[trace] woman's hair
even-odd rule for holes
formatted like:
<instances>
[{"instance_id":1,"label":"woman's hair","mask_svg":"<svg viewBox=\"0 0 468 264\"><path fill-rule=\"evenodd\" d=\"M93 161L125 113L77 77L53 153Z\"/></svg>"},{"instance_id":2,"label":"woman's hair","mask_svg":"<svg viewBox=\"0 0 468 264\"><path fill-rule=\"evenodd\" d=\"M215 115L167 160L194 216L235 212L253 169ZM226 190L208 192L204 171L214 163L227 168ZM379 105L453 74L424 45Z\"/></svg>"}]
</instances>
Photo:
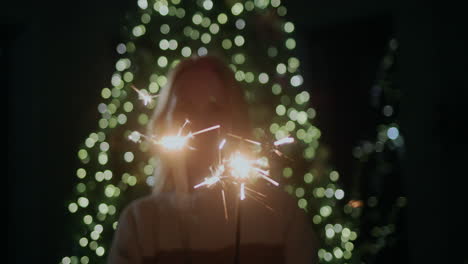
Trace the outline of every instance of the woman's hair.
<instances>
[{"instance_id":1,"label":"woman's hair","mask_svg":"<svg viewBox=\"0 0 468 264\"><path fill-rule=\"evenodd\" d=\"M169 129L167 126L172 113L169 109L171 99L178 93L177 89L182 89L180 85L175 85L180 77L186 72L204 70L209 71L221 81L222 87L223 103L218 105L218 109L223 115L221 133L231 133L245 137L248 137L250 130L250 124L248 118L248 111L246 102L244 100L244 94L242 89L239 84L235 79L232 71L221 59L211 56L206 56L202 57L194 57L183 60L168 74L168 80L167 85L163 87L157 100L157 104L150 121L148 125L148 135L160 135ZM163 191L172 191L177 189L176 182L171 176L172 171L168 168L169 164L164 164L165 160L158 156L159 161L159 165L156 169L154 175L154 180L153 194L157 194ZM157 153L157 156L164 155L163 153Z\"/></svg>"}]
</instances>

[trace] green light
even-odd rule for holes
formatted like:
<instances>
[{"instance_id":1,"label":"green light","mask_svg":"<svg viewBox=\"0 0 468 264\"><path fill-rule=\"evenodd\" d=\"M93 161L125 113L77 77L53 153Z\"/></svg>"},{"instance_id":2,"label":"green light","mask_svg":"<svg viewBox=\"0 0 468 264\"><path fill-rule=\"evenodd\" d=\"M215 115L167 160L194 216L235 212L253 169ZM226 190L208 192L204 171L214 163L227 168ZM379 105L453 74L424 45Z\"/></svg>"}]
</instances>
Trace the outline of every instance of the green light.
<instances>
[{"instance_id":1,"label":"green light","mask_svg":"<svg viewBox=\"0 0 468 264\"><path fill-rule=\"evenodd\" d=\"M280 16L285 16L287 13L287 9L283 6L281 6L277 8L277 14Z\"/></svg>"},{"instance_id":2,"label":"green light","mask_svg":"<svg viewBox=\"0 0 468 264\"><path fill-rule=\"evenodd\" d=\"M160 32L163 34L168 34L170 31L170 26L167 24L162 24L160 28Z\"/></svg>"},{"instance_id":3,"label":"green light","mask_svg":"<svg viewBox=\"0 0 468 264\"><path fill-rule=\"evenodd\" d=\"M124 103L123 107L125 112L131 112L133 109L133 104L129 101L128 101Z\"/></svg>"},{"instance_id":4,"label":"green light","mask_svg":"<svg viewBox=\"0 0 468 264\"><path fill-rule=\"evenodd\" d=\"M320 215L324 217L326 217L330 216L332 212L332 208L329 206L327 205L320 208Z\"/></svg>"},{"instance_id":5,"label":"green light","mask_svg":"<svg viewBox=\"0 0 468 264\"><path fill-rule=\"evenodd\" d=\"M281 63L277 65L276 69L277 73L281 74L285 74L287 69L285 64Z\"/></svg>"},{"instance_id":6,"label":"green light","mask_svg":"<svg viewBox=\"0 0 468 264\"><path fill-rule=\"evenodd\" d=\"M267 0L254 0L256 6L259 8L263 9L267 7L269 3L269 1Z\"/></svg>"},{"instance_id":7,"label":"green light","mask_svg":"<svg viewBox=\"0 0 468 264\"><path fill-rule=\"evenodd\" d=\"M276 57L278 53L278 51L276 47L270 47L267 49L267 53L269 57Z\"/></svg>"},{"instance_id":8,"label":"green light","mask_svg":"<svg viewBox=\"0 0 468 264\"><path fill-rule=\"evenodd\" d=\"M214 23L212 23L209 28L209 30L212 34L216 34L218 33L220 29L218 24Z\"/></svg>"},{"instance_id":9,"label":"green light","mask_svg":"<svg viewBox=\"0 0 468 264\"><path fill-rule=\"evenodd\" d=\"M253 82L255 78L253 73L251 72L246 72L245 77L245 81L249 83Z\"/></svg>"},{"instance_id":10,"label":"green light","mask_svg":"<svg viewBox=\"0 0 468 264\"><path fill-rule=\"evenodd\" d=\"M309 147L305 149L304 152L304 158L309 159L313 159L315 155L315 149L313 147Z\"/></svg>"},{"instance_id":11,"label":"green light","mask_svg":"<svg viewBox=\"0 0 468 264\"><path fill-rule=\"evenodd\" d=\"M86 189L86 185L84 183L80 183L78 184L77 184L76 188L79 193L81 193L85 191Z\"/></svg>"},{"instance_id":12,"label":"green light","mask_svg":"<svg viewBox=\"0 0 468 264\"><path fill-rule=\"evenodd\" d=\"M243 36L239 35L237 35L234 39L234 43L238 46L240 47L241 46L245 43L245 40Z\"/></svg>"},{"instance_id":13,"label":"green light","mask_svg":"<svg viewBox=\"0 0 468 264\"><path fill-rule=\"evenodd\" d=\"M207 44L211 41L211 35L208 33L203 33L201 37L201 39L202 43Z\"/></svg>"},{"instance_id":14,"label":"green light","mask_svg":"<svg viewBox=\"0 0 468 264\"><path fill-rule=\"evenodd\" d=\"M182 56L187 57L189 57L190 56L192 52L190 48L191 47L186 47L182 48L181 52Z\"/></svg>"},{"instance_id":15,"label":"green light","mask_svg":"<svg viewBox=\"0 0 468 264\"><path fill-rule=\"evenodd\" d=\"M224 39L222 42L222 47L225 49L230 49L232 46L232 41L228 39Z\"/></svg>"},{"instance_id":16,"label":"green light","mask_svg":"<svg viewBox=\"0 0 468 264\"><path fill-rule=\"evenodd\" d=\"M165 86L167 82L167 78L164 76L159 76L157 79L157 83L158 83L160 87L164 87Z\"/></svg>"},{"instance_id":17,"label":"green light","mask_svg":"<svg viewBox=\"0 0 468 264\"><path fill-rule=\"evenodd\" d=\"M260 73L258 77L260 83L265 84L269 81L269 77L268 74L264 73Z\"/></svg>"},{"instance_id":18,"label":"green light","mask_svg":"<svg viewBox=\"0 0 468 264\"><path fill-rule=\"evenodd\" d=\"M105 195L110 198L111 197L115 194L114 193L115 188L112 184L108 184L110 185L107 185L104 191Z\"/></svg>"},{"instance_id":19,"label":"green light","mask_svg":"<svg viewBox=\"0 0 468 264\"><path fill-rule=\"evenodd\" d=\"M281 116L285 115L286 111L286 109L284 105L278 105L276 108L276 113L280 116Z\"/></svg>"},{"instance_id":20,"label":"green light","mask_svg":"<svg viewBox=\"0 0 468 264\"><path fill-rule=\"evenodd\" d=\"M79 159L83 160L87 158L88 158L88 153L85 149L81 149L78 151L78 155Z\"/></svg>"},{"instance_id":21,"label":"green light","mask_svg":"<svg viewBox=\"0 0 468 264\"><path fill-rule=\"evenodd\" d=\"M125 152L124 155L124 160L127 162L132 162L134 158L134 154L131 152Z\"/></svg>"},{"instance_id":22,"label":"green light","mask_svg":"<svg viewBox=\"0 0 468 264\"><path fill-rule=\"evenodd\" d=\"M273 84L272 87L272 93L275 95L279 95L281 93L282 89L280 85L278 84Z\"/></svg>"},{"instance_id":23,"label":"green light","mask_svg":"<svg viewBox=\"0 0 468 264\"><path fill-rule=\"evenodd\" d=\"M211 24L211 22L210 18L206 17L203 18L201 23L202 27L208 28Z\"/></svg>"},{"instance_id":24,"label":"green light","mask_svg":"<svg viewBox=\"0 0 468 264\"><path fill-rule=\"evenodd\" d=\"M88 225L92 223L93 219L92 216L88 215L87 215L83 217L83 222Z\"/></svg>"},{"instance_id":25,"label":"green light","mask_svg":"<svg viewBox=\"0 0 468 264\"><path fill-rule=\"evenodd\" d=\"M288 130L290 132L294 130L295 128L295 123L291 121L287 121L286 125L285 126L286 130Z\"/></svg>"},{"instance_id":26,"label":"green light","mask_svg":"<svg viewBox=\"0 0 468 264\"><path fill-rule=\"evenodd\" d=\"M304 196L305 192L304 188L300 187L296 189L295 194L297 198L300 198ZM303 208L305 207L300 207Z\"/></svg>"},{"instance_id":27,"label":"green light","mask_svg":"<svg viewBox=\"0 0 468 264\"><path fill-rule=\"evenodd\" d=\"M167 66L168 62L167 58L164 56L160 56L157 61L157 64L161 67L163 68Z\"/></svg>"},{"instance_id":28,"label":"green light","mask_svg":"<svg viewBox=\"0 0 468 264\"><path fill-rule=\"evenodd\" d=\"M144 125L146 125L147 124L149 120L148 115L147 115L143 113L139 115L138 120L139 124Z\"/></svg>"},{"instance_id":29,"label":"green light","mask_svg":"<svg viewBox=\"0 0 468 264\"><path fill-rule=\"evenodd\" d=\"M78 208L78 205L75 203L70 203L68 207L69 211L72 213L73 213L77 212Z\"/></svg>"},{"instance_id":30,"label":"green light","mask_svg":"<svg viewBox=\"0 0 468 264\"><path fill-rule=\"evenodd\" d=\"M339 173L336 171L331 171L329 176L331 181L336 182L339 178Z\"/></svg>"},{"instance_id":31,"label":"green light","mask_svg":"<svg viewBox=\"0 0 468 264\"><path fill-rule=\"evenodd\" d=\"M162 50L167 50L169 48L169 44L168 40L164 39L160 40L159 44L159 48Z\"/></svg>"},{"instance_id":32,"label":"green light","mask_svg":"<svg viewBox=\"0 0 468 264\"><path fill-rule=\"evenodd\" d=\"M141 22L145 24L148 24L151 20L151 16L148 14L146 13L142 15L141 18Z\"/></svg>"},{"instance_id":33,"label":"green light","mask_svg":"<svg viewBox=\"0 0 468 264\"><path fill-rule=\"evenodd\" d=\"M213 2L210 0L205 0L203 3L203 7L207 10L211 10L213 6Z\"/></svg>"},{"instance_id":34,"label":"green light","mask_svg":"<svg viewBox=\"0 0 468 264\"><path fill-rule=\"evenodd\" d=\"M195 13L197 14L194 14L192 18L192 22L197 25L201 24L203 19L201 15L199 13Z\"/></svg>"},{"instance_id":35,"label":"green light","mask_svg":"<svg viewBox=\"0 0 468 264\"><path fill-rule=\"evenodd\" d=\"M274 123L270 125L270 131L273 135L274 134L278 131L279 127L280 126L276 123Z\"/></svg>"},{"instance_id":36,"label":"green light","mask_svg":"<svg viewBox=\"0 0 468 264\"><path fill-rule=\"evenodd\" d=\"M225 24L227 22L228 18L226 14L222 13L218 15L217 19L220 24Z\"/></svg>"},{"instance_id":37,"label":"green light","mask_svg":"<svg viewBox=\"0 0 468 264\"><path fill-rule=\"evenodd\" d=\"M193 40L197 40L198 39L200 35L199 31L194 29L193 31L192 29L190 36Z\"/></svg>"},{"instance_id":38,"label":"green light","mask_svg":"<svg viewBox=\"0 0 468 264\"><path fill-rule=\"evenodd\" d=\"M185 15L185 10L182 8L177 8L176 12L176 16L179 18L183 18Z\"/></svg>"},{"instance_id":39,"label":"green light","mask_svg":"<svg viewBox=\"0 0 468 264\"><path fill-rule=\"evenodd\" d=\"M296 137L301 140L303 140L306 136L307 134L305 130L301 128L302 129L298 129L298 131L296 133Z\"/></svg>"},{"instance_id":40,"label":"green light","mask_svg":"<svg viewBox=\"0 0 468 264\"><path fill-rule=\"evenodd\" d=\"M101 256L103 256L105 252L105 249L101 246L97 248L96 249L96 255Z\"/></svg>"},{"instance_id":41,"label":"green light","mask_svg":"<svg viewBox=\"0 0 468 264\"><path fill-rule=\"evenodd\" d=\"M105 99L107 99L111 96L111 92L109 88L103 88L101 92L101 96Z\"/></svg>"},{"instance_id":42,"label":"green light","mask_svg":"<svg viewBox=\"0 0 468 264\"><path fill-rule=\"evenodd\" d=\"M307 206L307 201L303 198L302 198L298 200L298 207L302 209L306 208ZM297 192L296 193L297 195Z\"/></svg>"},{"instance_id":43,"label":"green light","mask_svg":"<svg viewBox=\"0 0 468 264\"><path fill-rule=\"evenodd\" d=\"M132 53L136 50L135 44L133 42L129 42L126 44L126 48L127 52Z\"/></svg>"},{"instance_id":44,"label":"green light","mask_svg":"<svg viewBox=\"0 0 468 264\"><path fill-rule=\"evenodd\" d=\"M236 70L235 77L237 81L243 81L245 77L245 73L242 71L238 70L237 72Z\"/></svg>"},{"instance_id":45,"label":"green light","mask_svg":"<svg viewBox=\"0 0 468 264\"><path fill-rule=\"evenodd\" d=\"M126 72L123 77L125 82L127 82L127 83L132 81L133 79L133 74L130 72Z\"/></svg>"},{"instance_id":46,"label":"green light","mask_svg":"<svg viewBox=\"0 0 468 264\"><path fill-rule=\"evenodd\" d=\"M315 215L312 220L314 224L320 224L322 220L322 217L319 215Z\"/></svg>"},{"instance_id":47,"label":"green light","mask_svg":"<svg viewBox=\"0 0 468 264\"><path fill-rule=\"evenodd\" d=\"M297 122L302 125L306 123L307 121L307 113L303 111L299 111L301 112L298 112L297 117Z\"/></svg>"},{"instance_id":48,"label":"green light","mask_svg":"<svg viewBox=\"0 0 468 264\"><path fill-rule=\"evenodd\" d=\"M293 175L293 171L292 168L288 167L287 167L283 169L283 175L285 178L289 178Z\"/></svg>"},{"instance_id":49,"label":"green light","mask_svg":"<svg viewBox=\"0 0 468 264\"><path fill-rule=\"evenodd\" d=\"M314 179L314 177L312 173L306 173L304 176L304 182L308 184L312 183Z\"/></svg>"},{"instance_id":50,"label":"green light","mask_svg":"<svg viewBox=\"0 0 468 264\"><path fill-rule=\"evenodd\" d=\"M146 32L146 27L143 25L139 25L135 27L134 27L132 31L132 33L135 37L139 37L145 34Z\"/></svg>"},{"instance_id":51,"label":"green light","mask_svg":"<svg viewBox=\"0 0 468 264\"><path fill-rule=\"evenodd\" d=\"M241 14L242 13L244 8L242 4L243 3L236 3L232 6L231 10L232 14L236 16Z\"/></svg>"},{"instance_id":52,"label":"green light","mask_svg":"<svg viewBox=\"0 0 468 264\"><path fill-rule=\"evenodd\" d=\"M78 178L82 179L86 177L86 170L82 168L81 168L77 169L77 170L76 174Z\"/></svg>"},{"instance_id":53,"label":"green light","mask_svg":"<svg viewBox=\"0 0 468 264\"><path fill-rule=\"evenodd\" d=\"M80 246L82 247L86 247L88 244L88 239L84 237L82 237L79 241Z\"/></svg>"},{"instance_id":54,"label":"green light","mask_svg":"<svg viewBox=\"0 0 468 264\"><path fill-rule=\"evenodd\" d=\"M284 25L284 30L286 33L290 33L294 31L294 24L291 22L286 22Z\"/></svg>"}]
</instances>

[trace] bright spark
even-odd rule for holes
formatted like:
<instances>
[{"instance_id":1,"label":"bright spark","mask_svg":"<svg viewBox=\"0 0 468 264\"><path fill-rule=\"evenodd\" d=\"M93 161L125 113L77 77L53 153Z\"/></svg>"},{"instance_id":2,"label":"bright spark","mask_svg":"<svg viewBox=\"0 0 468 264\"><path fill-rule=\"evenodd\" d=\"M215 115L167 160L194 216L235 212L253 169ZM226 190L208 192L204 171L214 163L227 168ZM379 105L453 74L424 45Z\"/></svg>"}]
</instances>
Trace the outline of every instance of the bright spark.
<instances>
[{"instance_id":1,"label":"bright spark","mask_svg":"<svg viewBox=\"0 0 468 264\"><path fill-rule=\"evenodd\" d=\"M294 138L292 137L285 137L285 138L278 140L274 142L274 145L277 146L285 144L293 143L294 142Z\"/></svg>"},{"instance_id":2,"label":"bright spark","mask_svg":"<svg viewBox=\"0 0 468 264\"><path fill-rule=\"evenodd\" d=\"M139 99L140 100L142 100L144 105L146 106L152 102L154 97L155 98L159 96L160 95L152 95L148 93L149 92L145 90L141 90L137 89L134 85L130 86L138 93Z\"/></svg>"}]
</instances>

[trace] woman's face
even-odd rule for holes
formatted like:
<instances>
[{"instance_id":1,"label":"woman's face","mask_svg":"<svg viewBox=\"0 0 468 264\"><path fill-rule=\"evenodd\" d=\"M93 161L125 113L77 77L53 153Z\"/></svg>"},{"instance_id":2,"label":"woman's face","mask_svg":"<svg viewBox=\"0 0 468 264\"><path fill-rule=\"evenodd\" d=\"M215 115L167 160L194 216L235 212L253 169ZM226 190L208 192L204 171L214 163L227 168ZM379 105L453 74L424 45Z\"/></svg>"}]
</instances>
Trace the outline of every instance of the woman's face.
<instances>
[{"instance_id":1,"label":"woman's face","mask_svg":"<svg viewBox=\"0 0 468 264\"><path fill-rule=\"evenodd\" d=\"M223 83L217 75L211 71L204 68L199 68L186 71L179 75L174 82L173 93L168 103L168 108L167 125L174 131L178 130L187 118L190 122L184 129L182 133L183 135L216 125L223 125L229 123L229 115L223 111L228 105L227 89L223 85ZM192 185L207 176L209 170L209 166L214 165L218 156L217 147L221 139L219 135L220 130L213 130L196 136L187 143L195 150L185 149L189 174L189 181Z\"/></svg>"}]
</instances>

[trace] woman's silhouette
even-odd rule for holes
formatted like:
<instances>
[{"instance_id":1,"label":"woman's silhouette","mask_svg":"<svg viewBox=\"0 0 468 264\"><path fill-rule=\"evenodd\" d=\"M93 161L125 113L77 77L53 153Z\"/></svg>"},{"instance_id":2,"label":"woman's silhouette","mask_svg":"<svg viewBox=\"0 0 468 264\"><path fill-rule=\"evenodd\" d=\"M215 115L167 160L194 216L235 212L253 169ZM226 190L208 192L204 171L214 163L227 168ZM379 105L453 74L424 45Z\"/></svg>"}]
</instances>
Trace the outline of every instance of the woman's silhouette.
<instances>
[{"instance_id":1,"label":"woman's silhouette","mask_svg":"<svg viewBox=\"0 0 468 264\"><path fill-rule=\"evenodd\" d=\"M234 78L232 71L219 59L207 56L187 59L178 64L170 74L168 85L162 90L153 116L148 128L151 134L161 135L177 132L186 119L190 120L190 130L194 131L215 125L222 125L220 130L198 135L190 144L196 149L172 152L158 151L159 165L155 172L155 184L152 194L131 203L121 214L108 260L110 264L133 263L233 263L235 254L236 234L236 214L235 205L238 199L234 190L226 190L226 208L219 188L194 189L193 186L202 181L209 173L209 167L217 162L218 156L217 148L220 139L219 135L230 133L248 137L250 129L248 120L247 107L243 99L243 93ZM271 209L253 200L245 199L242 203L242 208L239 263L316 263L316 252L317 246L313 231L303 211L298 208L295 200L279 188L262 183L254 187L267 197L266 202ZM229 217L225 219L225 208Z\"/></svg>"}]
</instances>

